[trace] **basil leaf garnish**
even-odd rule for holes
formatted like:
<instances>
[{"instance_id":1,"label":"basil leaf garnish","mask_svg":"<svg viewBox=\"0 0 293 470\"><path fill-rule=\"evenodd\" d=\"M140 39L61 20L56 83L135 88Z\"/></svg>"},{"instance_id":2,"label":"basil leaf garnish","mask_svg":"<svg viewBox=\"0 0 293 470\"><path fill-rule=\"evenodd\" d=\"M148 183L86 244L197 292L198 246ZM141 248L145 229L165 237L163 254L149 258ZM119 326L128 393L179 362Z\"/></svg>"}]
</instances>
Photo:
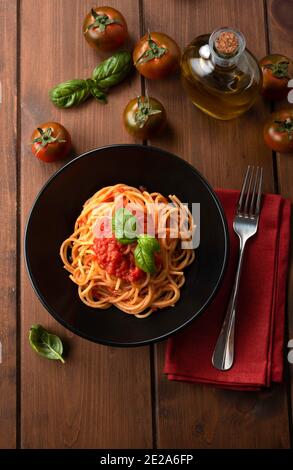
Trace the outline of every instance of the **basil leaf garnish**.
<instances>
[{"instance_id":1,"label":"basil leaf garnish","mask_svg":"<svg viewBox=\"0 0 293 470\"><path fill-rule=\"evenodd\" d=\"M142 234L137 237L137 241L140 246L145 250L153 252L158 251L160 251L160 246L158 240L154 237L152 237L146 234Z\"/></svg>"},{"instance_id":2,"label":"basil leaf garnish","mask_svg":"<svg viewBox=\"0 0 293 470\"><path fill-rule=\"evenodd\" d=\"M62 356L63 352L63 345L61 339L55 335L50 333L46 330L40 325L35 324L31 326L29 333L29 341L32 348L35 351L40 355L48 359L53 360L60 360L63 364L65 362Z\"/></svg>"},{"instance_id":3,"label":"basil leaf garnish","mask_svg":"<svg viewBox=\"0 0 293 470\"><path fill-rule=\"evenodd\" d=\"M157 239L146 234L140 234L137 239L137 245L134 251L135 263L139 268L145 272L150 273L154 273L156 270L156 268L154 256L154 252L159 251L160 247L159 243Z\"/></svg>"},{"instance_id":4,"label":"basil leaf garnish","mask_svg":"<svg viewBox=\"0 0 293 470\"><path fill-rule=\"evenodd\" d=\"M138 267L143 271L147 273L154 273L156 268L155 265L153 253L143 250L143 248L138 244L135 249L134 251L135 263L137 267Z\"/></svg>"},{"instance_id":5,"label":"basil leaf garnish","mask_svg":"<svg viewBox=\"0 0 293 470\"><path fill-rule=\"evenodd\" d=\"M136 241L137 245L134 251L135 265L145 272L150 273L154 273L156 269L154 256L154 252L160 251L160 245L157 239L146 234L136 235L137 227L137 219L131 212L124 208L121 208L116 211L115 215L112 219L112 229L117 240L119 242L123 244L129 244Z\"/></svg>"},{"instance_id":6,"label":"basil leaf garnish","mask_svg":"<svg viewBox=\"0 0 293 470\"><path fill-rule=\"evenodd\" d=\"M137 222L136 218L131 212L124 208L120 208L115 212L115 216L112 219L112 229L114 233L115 237L120 243L125 244L133 243L136 239Z\"/></svg>"},{"instance_id":7,"label":"basil leaf garnish","mask_svg":"<svg viewBox=\"0 0 293 470\"><path fill-rule=\"evenodd\" d=\"M130 71L132 67L132 58L130 52L126 51L121 51L116 53L112 56L105 60L94 69L92 76L96 83L99 88L106 89L118 84L120 82L127 76Z\"/></svg>"}]
</instances>

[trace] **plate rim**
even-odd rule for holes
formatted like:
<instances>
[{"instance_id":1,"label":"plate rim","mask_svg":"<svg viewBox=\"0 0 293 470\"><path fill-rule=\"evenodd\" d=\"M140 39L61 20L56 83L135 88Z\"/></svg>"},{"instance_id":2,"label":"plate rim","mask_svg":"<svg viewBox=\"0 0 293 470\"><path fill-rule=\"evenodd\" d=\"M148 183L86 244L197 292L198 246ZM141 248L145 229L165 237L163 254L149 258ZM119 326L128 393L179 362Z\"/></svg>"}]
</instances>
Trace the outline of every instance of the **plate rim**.
<instances>
[{"instance_id":1,"label":"plate rim","mask_svg":"<svg viewBox=\"0 0 293 470\"><path fill-rule=\"evenodd\" d=\"M159 147L135 143L127 144L111 144L91 149L77 156L66 163L54 173L50 177L41 188L35 197L27 218L24 233L24 254L26 270L32 286L40 302L54 319L64 327L78 336L97 344L115 347L124 347L122 348L145 346L162 341L180 332L204 312L215 296L223 279L227 266L230 250L230 242L228 226L223 207L217 195L211 185L201 173L192 165L189 162L175 154ZM214 201L220 214L224 235L225 244L224 245L224 256L219 277L209 297L199 310L180 326L165 334L159 336L150 340L134 341L126 343L121 343L109 340L105 341L98 340L93 337L82 332L69 324L48 304L37 286L28 257L28 231L31 218L39 199L46 189L56 177L68 167L78 160L92 153L107 149L118 147L129 147L142 148L147 151L158 151L176 160L180 160L196 174L208 190Z\"/></svg>"}]
</instances>

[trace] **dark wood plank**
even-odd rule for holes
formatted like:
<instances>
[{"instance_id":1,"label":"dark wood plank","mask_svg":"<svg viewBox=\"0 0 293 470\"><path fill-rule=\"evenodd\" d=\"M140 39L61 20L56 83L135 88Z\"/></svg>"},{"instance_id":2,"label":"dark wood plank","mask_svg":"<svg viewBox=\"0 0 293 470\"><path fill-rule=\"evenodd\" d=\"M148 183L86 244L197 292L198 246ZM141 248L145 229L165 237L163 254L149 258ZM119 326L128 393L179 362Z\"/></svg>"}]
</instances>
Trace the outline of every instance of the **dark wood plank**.
<instances>
[{"instance_id":1,"label":"dark wood plank","mask_svg":"<svg viewBox=\"0 0 293 470\"><path fill-rule=\"evenodd\" d=\"M0 110L1 114L0 125L0 167L1 179L0 208L2 224L0 235L1 254L0 265L1 281L0 302L1 306L0 321L0 448L16 448L16 354L17 349L16 340L16 266L17 262L16 253L16 217L17 213L16 172L16 166L17 151L16 147L17 109L17 64L16 60L17 42L17 0L2 0L0 4L0 28L1 32L0 55Z\"/></svg>"},{"instance_id":2,"label":"dark wood plank","mask_svg":"<svg viewBox=\"0 0 293 470\"><path fill-rule=\"evenodd\" d=\"M30 286L24 266L22 266L21 318L22 326L22 448L102 447L109 448L138 447L149 448L152 444L150 373L149 366L149 348L133 349L117 349L95 345L70 333L55 322L41 306ZM23 228L33 199L42 185L58 166L40 163L30 155L29 142L32 129L39 123L52 119L63 123L72 134L77 153L102 145L130 141L121 125L121 114L126 102L140 92L140 79L136 77L111 92L108 105L104 107L92 101L77 109L59 111L48 101L48 90L58 82L73 78L88 76L98 61L96 53L89 48L82 36L81 30L83 17L93 4L92 0L24 0L21 4L21 26L22 140L21 203ZM66 365L44 360L33 353L28 345L27 336L30 325L36 321L60 335L69 345L69 355ZM138 36L139 21L137 1L118 0L107 2L122 11L127 19L132 36Z\"/></svg>"},{"instance_id":3,"label":"dark wood plank","mask_svg":"<svg viewBox=\"0 0 293 470\"><path fill-rule=\"evenodd\" d=\"M260 393L243 393L219 390L205 386L170 382L163 376L164 352L165 344L156 346L157 429L157 444L159 448L169 447L220 448L224 447L259 448L280 448L289 446L287 398L285 386L274 386L270 390ZM174 77L164 82L149 81L147 85L149 94L160 99L166 107L170 126L169 132L163 137L151 142L175 152L190 162L202 172L214 186L229 188L239 188L246 168L249 163L262 165L264 169L266 191L274 190L271 152L263 145L261 125L270 109L260 100L247 115L231 122L219 122L208 117L196 109L184 95L178 78ZM175 0L168 1L168 9L165 3L152 0L144 0L144 30L164 31L176 39L181 47L189 43L193 37L227 24L240 29L246 36L248 47L260 58L266 54L265 25L263 2L251 0L248 7L247 2L228 0L219 1L205 0L179 2Z\"/></svg>"},{"instance_id":4,"label":"dark wood plank","mask_svg":"<svg viewBox=\"0 0 293 470\"><path fill-rule=\"evenodd\" d=\"M293 1L289 0L282 2L279 0L269 0L267 5L268 17L268 35L270 52L275 53L281 53L286 55L293 60L293 48L292 39L293 17L292 13L293 9ZM277 154L276 158L278 174L278 180L279 190L282 195L289 198L293 202L293 189L292 185L293 177L293 161L292 154ZM293 321L292 317L293 307L293 265L292 246L291 248L291 255L289 263L288 298L288 324L289 338L293 338ZM293 367L289 366L288 371L291 382L291 404L293 399ZM286 101L277 105L281 107L293 106ZM293 224L292 226L292 234L293 232ZM291 419L293 419L293 414Z\"/></svg>"}]
</instances>

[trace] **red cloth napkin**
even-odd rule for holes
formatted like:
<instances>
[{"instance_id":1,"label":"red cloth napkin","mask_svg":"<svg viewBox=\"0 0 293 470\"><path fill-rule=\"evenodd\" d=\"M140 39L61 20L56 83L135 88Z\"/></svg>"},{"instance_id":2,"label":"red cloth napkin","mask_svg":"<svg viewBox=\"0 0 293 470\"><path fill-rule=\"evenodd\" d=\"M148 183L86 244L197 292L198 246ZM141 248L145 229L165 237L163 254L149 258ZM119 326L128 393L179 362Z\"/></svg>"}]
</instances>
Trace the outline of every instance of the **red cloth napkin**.
<instances>
[{"instance_id":1,"label":"red cloth napkin","mask_svg":"<svg viewBox=\"0 0 293 470\"><path fill-rule=\"evenodd\" d=\"M283 368L283 352L286 284L290 231L290 202L280 196L268 194L263 197L258 232L247 244L243 265L236 321L234 366L228 371L219 371L213 367L211 361L213 352L223 321L235 275L239 251L239 240L232 228L239 192L220 190L217 193L225 211L228 223L230 236L230 255L226 272L218 293L206 311L181 333L168 340L164 371L170 380L175 380L213 384L218 387L242 390L257 390L274 382L282 382Z\"/></svg>"}]
</instances>

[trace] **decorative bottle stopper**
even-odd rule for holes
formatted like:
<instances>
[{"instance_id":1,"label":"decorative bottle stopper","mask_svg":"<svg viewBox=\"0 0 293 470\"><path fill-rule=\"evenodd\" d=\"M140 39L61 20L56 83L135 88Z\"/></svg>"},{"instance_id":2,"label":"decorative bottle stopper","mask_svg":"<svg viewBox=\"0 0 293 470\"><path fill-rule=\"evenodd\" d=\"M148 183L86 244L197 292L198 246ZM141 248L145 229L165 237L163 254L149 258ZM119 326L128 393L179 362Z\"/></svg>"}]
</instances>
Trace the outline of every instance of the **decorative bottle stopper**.
<instances>
[{"instance_id":1,"label":"decorative bottle stopper","mask_svg":"<svg viewBox=\"0 0 293 470\"><path fill-rule=\"evenodd\" d=\"M211 54L212 59L215 64L225 67L236 64L239 58L242 54L245 49L245 39L241 32L234 30L230 28L221 28L211 33L209 40L209 46Z\"/></svg>"}]
</instances>

